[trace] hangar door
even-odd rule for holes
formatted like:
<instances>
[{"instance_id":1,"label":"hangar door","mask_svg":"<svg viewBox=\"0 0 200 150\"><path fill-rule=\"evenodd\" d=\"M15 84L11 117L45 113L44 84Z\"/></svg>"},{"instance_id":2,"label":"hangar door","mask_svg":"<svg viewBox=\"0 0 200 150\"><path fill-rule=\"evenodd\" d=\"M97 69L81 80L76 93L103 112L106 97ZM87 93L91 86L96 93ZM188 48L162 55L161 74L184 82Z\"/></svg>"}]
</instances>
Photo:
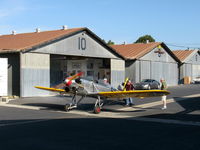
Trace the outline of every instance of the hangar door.
<instances>
[{"instance_id":1,"label":"hangar door","mask_svg":"<svg viewBox=\"0 0 200 150\"><path fill-rule=\"evenodd\" d=\"M140 72L140 81L142 81L144 79L150 79L151 77L151 62L149 61L140 61L140 69L141 67Z\"/></svg>"},{"instance_id":2,"label":"hangar door","mask_svg":"<svg viewBox=\"0 0 200 150\"><path fill-rule=\"evenodd\" d=\"M200 77L200 65L192 65L192 73L191 74L192 74L192 77L194 79L198 77ZM192 74L193 73L193 74Z\"/></svg>"},{"instance_id":3,"label":"hangar door","mask_svg":"<svg viewBox=\"0 0 200 150\"><path fill-rule=\"evenodd\" d=\"M117 88L119 85L120 84L123 82L124 82L125 76L125 64L124 60L112 59L111 60L111 84L112 86Z\"/></svg>"},{"instance_id":4,"label":"hangar door","mask_svg":"<svg viewBox=\"0 0 200 150\"><path fill-rule=\"evenodd\" d=\"M47 91L37 89L33 86L38 86L49 87L50 85L50 58L49 54L45 54L29 53L25 53L21 54L21 92L20 96L22 97L41 96L46 96L51 94Z\"/></svg>"},{"instance_id":5,"label":"hangar door","mask_svg":"<svg viewBox=\"0 0 200 150\"><path fill-rule=\"evenodd\" d=\"M176 63L159 62L151 62L151 78L156 80L159 81L160 81L161 78L164 78L166 81L168 85L177 85L178 81L178 68Z\"/></svg>"},{"instance_id":6,"label":"hangar door","mask_svg":"<svg viewBox=\"0 0 200 150\"><path fill-rule=\"evenodd\" d=\"M8 59L6 58L0 58L0 65L1 63L0 72L0 96L7 96L8 94L8 70L7 72L8 64Z\"/></svg>"}]
</instances>

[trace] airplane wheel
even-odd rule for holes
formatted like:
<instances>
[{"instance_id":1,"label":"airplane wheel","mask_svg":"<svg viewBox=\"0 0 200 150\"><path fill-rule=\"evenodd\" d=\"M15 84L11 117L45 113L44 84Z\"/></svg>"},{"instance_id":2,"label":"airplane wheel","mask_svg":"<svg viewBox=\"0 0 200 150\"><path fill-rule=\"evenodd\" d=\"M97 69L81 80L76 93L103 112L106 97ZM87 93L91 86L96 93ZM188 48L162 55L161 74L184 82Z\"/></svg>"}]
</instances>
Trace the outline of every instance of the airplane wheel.
<instances>
[{"instance_id":1,"label":"airplane wheel","mask_svg":"<svg viewBox=\"0 0 200 150\"><path fill-rule=\"evenodd\" d=\"M70 109L70 105L65 105L64 108L64 110L68 112L69 111L70 111L69 107Z\"/></svg>"},{"instance_id":2,"label":"airplane wheel","mask_svg":"<svg viewBox=\"0 0 200 150\"><path fill-rule=\"evenodd\" d=\"M98 106L97 105L94 109L94 113L97 114L99 114L101 112L101 108Z\"/></svg>"}]
</instances>

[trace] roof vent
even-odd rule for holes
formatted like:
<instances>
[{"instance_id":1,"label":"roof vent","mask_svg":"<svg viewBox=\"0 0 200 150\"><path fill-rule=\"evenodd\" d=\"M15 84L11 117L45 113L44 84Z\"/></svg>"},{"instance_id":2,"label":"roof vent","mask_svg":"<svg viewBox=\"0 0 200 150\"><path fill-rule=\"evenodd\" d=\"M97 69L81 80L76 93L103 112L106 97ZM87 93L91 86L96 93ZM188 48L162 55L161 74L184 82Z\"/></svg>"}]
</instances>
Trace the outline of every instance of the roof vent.
<instances>
[{"instance_id":1,"label":"roof vent","mask_svg":"<svg viewBox=\"0 0 200 150\"><path fill-rule=\"evenodd\" d=\"M36 28L36 33L39 33L40 32L40 28Z\"/></svg>"},{"instance_id":2,"label":"roof vent","mask_svg":"<svg viewBox=\"0 0 200 150\"><path fill-rule=\"evenodd\" d=\"M16 35L16 31L13 30L12 33L12 35Z\"/></svg>"},{"instance_id":3,"label":"roof vent","mask_svg":"<svg viewBox=\"0 0 200 150\"><path fill-rule=\"evenodd\" d=\"M62 28L63 30L67 30L67 26L65 25L63 25Z\"/></svg>"}]
</instances>

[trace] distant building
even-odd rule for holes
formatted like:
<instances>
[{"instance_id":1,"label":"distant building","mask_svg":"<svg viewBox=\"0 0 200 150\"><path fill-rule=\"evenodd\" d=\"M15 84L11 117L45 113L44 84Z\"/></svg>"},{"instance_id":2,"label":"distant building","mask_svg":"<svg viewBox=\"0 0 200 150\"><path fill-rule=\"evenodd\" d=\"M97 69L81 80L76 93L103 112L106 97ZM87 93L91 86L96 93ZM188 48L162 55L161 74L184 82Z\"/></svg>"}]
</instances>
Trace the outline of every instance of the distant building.
<instances>
[{"instance_id":1,"label":"distant building","mask_svg":"<svg viewBox=\"0 0 200 150\"><path fill-rule=\"evenodd\" d=\"M178 83L178 64L180 61L164 43L156 42L153 42L149 43L143 43L115 45L112 46L116 51L117 52L125 58L126 73L126 77L128 77L134 82L139 82L143 80L144 79L154 79L160 81L161 78L163 78L167 81L168 85L177 85Z\"/></svg>"},{"instance_id":2,"label":"distant building","mask_svg":"<svg viewBox=\"0 0 200 150\"><path fill-rule=\"evenodd\" d=\"M185 77L189 77L191 80L191 81L196 78L199 77L200 77L200 52L197 50L174 50L173 53L178 57L181 62L179 69L180 71L180 76L179 80L180 83L184 83L184 79Z\"/></svg>"}]
</instances>

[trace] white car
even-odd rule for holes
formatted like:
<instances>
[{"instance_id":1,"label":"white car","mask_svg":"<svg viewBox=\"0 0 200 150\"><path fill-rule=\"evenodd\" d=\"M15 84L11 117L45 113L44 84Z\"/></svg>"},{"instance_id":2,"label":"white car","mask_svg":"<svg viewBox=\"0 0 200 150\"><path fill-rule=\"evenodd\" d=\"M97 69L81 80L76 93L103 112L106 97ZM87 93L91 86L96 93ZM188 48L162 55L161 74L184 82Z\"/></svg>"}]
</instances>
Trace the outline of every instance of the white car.
<instances>
[{"instance_id":1,"label":"white car","mask_svg":"<svg viewBox=\"0 0 200 150\"><path fill-rule=\"evenodd\" d=\"M193 79L193 83L200 83L200 77L195 77L197 78Z\"/></svg>"}]
</instances>

